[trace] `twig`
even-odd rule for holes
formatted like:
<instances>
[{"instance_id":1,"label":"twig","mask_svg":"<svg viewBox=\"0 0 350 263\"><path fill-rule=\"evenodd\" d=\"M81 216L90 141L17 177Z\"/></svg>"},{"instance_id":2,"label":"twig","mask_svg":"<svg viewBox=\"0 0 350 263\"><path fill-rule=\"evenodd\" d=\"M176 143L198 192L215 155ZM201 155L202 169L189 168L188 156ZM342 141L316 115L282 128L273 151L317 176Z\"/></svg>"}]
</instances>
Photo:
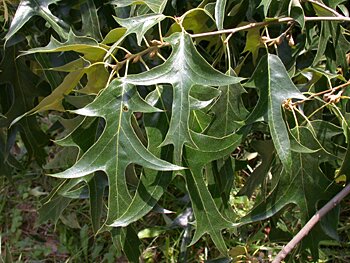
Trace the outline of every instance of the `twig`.
<instances>
[{"instance_id":1,"label":"twig","mask_svg":"<svg viewBox=\"0 0 350 263\"><path fill-rule=\"evenodd\" d=\"M153 42L153 45L140 52L135 54L127 53L127 54L124 60L121 61L116 63L115 66L114 66L117 71L125 64L131 61L132 62L137 62L143 56L149 53L156 52L153 54L156 54L159 48L170 45L170 43L166 42L161 43L155 42Z\"/></svg>"},{"instance_id":2,"label":"twig","mask_svg":"<svg viewBox=\"0 0 350 263\"><path fill-rule=\"evenodd\" d=\"M324 216L331 210L338 205L341 200L347 196L350 192L350 184L349 184L344 188L324 206L310 219L307 223L298 233L278 254L272 262L273 263L280 263L292 250L310 231L320 220L323 216Z\"/></svg>"},{"instance_id":3,"label":"twig","mask_svg":"<svg viewBox=\"0 0 350 263\"><path fill-rule=\"evenodd\" d=\"M292 23L296 20L291 17L284 17L282 18L278 18L268 21L262 22L250 23L246 25L235 28L229 29L220 30L211 32L207 32L195 34L191 34L189 35L193 38L209 36L224 34L232 34L236 33L240 31L245 31L253 28L262 27L273 24L286 23ZM350 17L339 16L333 17L324 17L320 16L322 17L305 17L304 20L306 22L328 21L348 22L350 22Z\"/></svg>"},{"instance_id":4,"label":"twig","mask_svg":"<svg viewBox=\"0 0 350 263\"><path fill-rule=\"evenodd\" d=\"M329 93L333 94L336 91L340 89L346 88L346 87L350 86L350 79L349 81L340 85L335 87L331 87L330 89L326 90L316 93L315 93L311 95L305 99L298 101L292 103L292 107L293 106L304 103L304 102L308 101L313 98L317 96Z\"/></svg>"}]
</instances>

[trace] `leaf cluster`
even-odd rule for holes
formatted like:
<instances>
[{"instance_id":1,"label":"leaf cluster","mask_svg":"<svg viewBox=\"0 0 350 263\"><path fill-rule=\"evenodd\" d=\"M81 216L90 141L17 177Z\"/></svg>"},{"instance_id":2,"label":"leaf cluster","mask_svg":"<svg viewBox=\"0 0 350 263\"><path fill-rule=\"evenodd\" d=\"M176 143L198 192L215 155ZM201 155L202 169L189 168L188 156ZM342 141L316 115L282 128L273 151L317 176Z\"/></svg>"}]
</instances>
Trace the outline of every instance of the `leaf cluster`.
<instances>
[{"instance_id":1,"label":"leaf cluster","mask_svg":"<svg viewBox=\"0 0 350 263\"><path fill-rule=\"evenodd\" d=\"M236 257L233 247L241 243L239 236L257 222L267 222L271 231L271 242L279 242L279 237L296 233L280 226L288 223L284 212L293 210L300 225L304 225L323 204L341 190L344 184L349 182L349 67L350 55L349 6L347 1L286 1L254 1L232 0L203 1L131 0L107 1L21 0L18 4L4 1L3 12L4 30L1 34L0 101L0 175L10 178L14 170L21 170L34 160L51 176L59 179L40 209L40 221L56 221L72 200L82 198L89 201L91 222L94 235L109 231L117 249L125 254L132 263L141 257L142 222L147 221L147 216L158 213L165 219L164 231L183 227L184 236L178 260L186 261L186 248L209 236L217 249L210 256ZM339 238L336 232L340 208L336 207L331 214L313 229L302 243L298 254L318 259L320 241ZM254 206L243 213L235 205L243 195L249 198ZM14 153L19 141L26 147L22 154ZM169 211L179 215L176 219L168 215ZM57 146L49 145L52 139Z\"/></svg>"}]
</instances>

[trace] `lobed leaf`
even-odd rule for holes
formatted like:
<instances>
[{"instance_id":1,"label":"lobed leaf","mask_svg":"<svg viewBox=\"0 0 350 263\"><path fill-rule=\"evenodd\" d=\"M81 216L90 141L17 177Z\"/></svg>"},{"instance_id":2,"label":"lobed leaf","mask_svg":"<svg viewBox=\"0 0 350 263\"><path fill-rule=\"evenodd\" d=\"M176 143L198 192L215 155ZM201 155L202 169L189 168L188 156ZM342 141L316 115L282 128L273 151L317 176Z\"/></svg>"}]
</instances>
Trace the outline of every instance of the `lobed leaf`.
<instances>
[{"instance_id":1,"label":"lobed leaf","mask_svg":"<svg viewBox=\"0 0 350 263\"><path fill-rule=\"evenodd\" d=\"M167 83L172 84L173 88L173 94L172 113L168 132L165 139L160 146L174 144L174 154L176 163L180 163L184 143L196 147L191 137L189 128L190 102L189 96L191 88L195 85L218 86L233 84L237 83L243 79L236 77L226 75L216 70L203 59L196 49L190 37L186 32L175 33L165 40L169 41L173 49L172 53L165 63L150 70L136 75L128 75L122 82L138 85L153 85Z\"/></svg>"}]
</instances>

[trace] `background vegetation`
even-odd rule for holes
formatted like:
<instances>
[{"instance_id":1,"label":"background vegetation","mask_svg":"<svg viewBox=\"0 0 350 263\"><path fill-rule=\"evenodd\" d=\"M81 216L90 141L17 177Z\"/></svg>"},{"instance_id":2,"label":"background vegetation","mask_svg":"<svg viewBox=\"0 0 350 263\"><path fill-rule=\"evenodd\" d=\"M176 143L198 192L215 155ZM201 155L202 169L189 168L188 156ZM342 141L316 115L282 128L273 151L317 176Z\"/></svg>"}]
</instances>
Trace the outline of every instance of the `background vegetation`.
<instances>
[{"instance_id":1,"label":"background vegetation","mask_svg":"<svg viewBox=\"0 0 350 263\"><path fill-rule=\"evenodd\" d=\"M300 0L260 1L227 0L209 1L126 0L112 1L84 0L28 0L16 1L2 0L0 6L1 38L0 65L0 260L4 262L228 262L269 262L317 211L349 182L349 85L350 31L349 2L340 0ZM349 218L349 200L345 199L322 219L286 260L290 262L348 262L350 253Z\"/></svg>"}]
</instances>

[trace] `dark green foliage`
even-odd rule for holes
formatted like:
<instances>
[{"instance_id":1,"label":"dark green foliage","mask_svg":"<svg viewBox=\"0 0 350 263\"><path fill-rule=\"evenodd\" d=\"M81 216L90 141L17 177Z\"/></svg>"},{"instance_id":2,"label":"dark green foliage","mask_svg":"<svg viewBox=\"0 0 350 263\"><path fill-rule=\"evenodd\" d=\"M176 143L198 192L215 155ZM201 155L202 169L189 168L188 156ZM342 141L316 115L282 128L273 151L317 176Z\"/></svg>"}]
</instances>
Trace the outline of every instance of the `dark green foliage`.
<instances>
[{"instance_id":1,"label":"dark green foliage","mask_svg":"<svg viewBox=\"0 0 350 263\"><path fill-rule=\"evenodd\" d=\"M1 34L0 99L0 175L15 184L18 177L12 177L34 168L56 178L56 184L42 201L38 223L61 221L72 228L79 227L80 259L88 260L91 254L99 261L98 253L107 249L99 247L99 235L112 239L117 252L104 260L110 262L124 255L133 263L139 259L156 261L174 259L208 260L188 251L190 246L195 252L201 244L210 248L209 258L221 262L228 262L230 257L234 260L256 260L253 249L267 243L269 238L277 242L293 235L308 221L322 204L332 198L349 180L349 94L348 87L350 48L348 6L346 1L249 1L237 0L199 1L135 0L105 1L22 0L19 4L3 1L0 17L5 23ZM319 245L337 237L339 214L338 208L312 230L293 257L319 259ZM79 225L80 219L65 212L78 202L90 205L91 228ZM150 256L144 238L163 238L162 251ZM92 245L91 235L97 235L96 243ZM7 245L5 261L10 258ZM224 29L235 30L212 33Z\"/></svg>"}]
</instances>

